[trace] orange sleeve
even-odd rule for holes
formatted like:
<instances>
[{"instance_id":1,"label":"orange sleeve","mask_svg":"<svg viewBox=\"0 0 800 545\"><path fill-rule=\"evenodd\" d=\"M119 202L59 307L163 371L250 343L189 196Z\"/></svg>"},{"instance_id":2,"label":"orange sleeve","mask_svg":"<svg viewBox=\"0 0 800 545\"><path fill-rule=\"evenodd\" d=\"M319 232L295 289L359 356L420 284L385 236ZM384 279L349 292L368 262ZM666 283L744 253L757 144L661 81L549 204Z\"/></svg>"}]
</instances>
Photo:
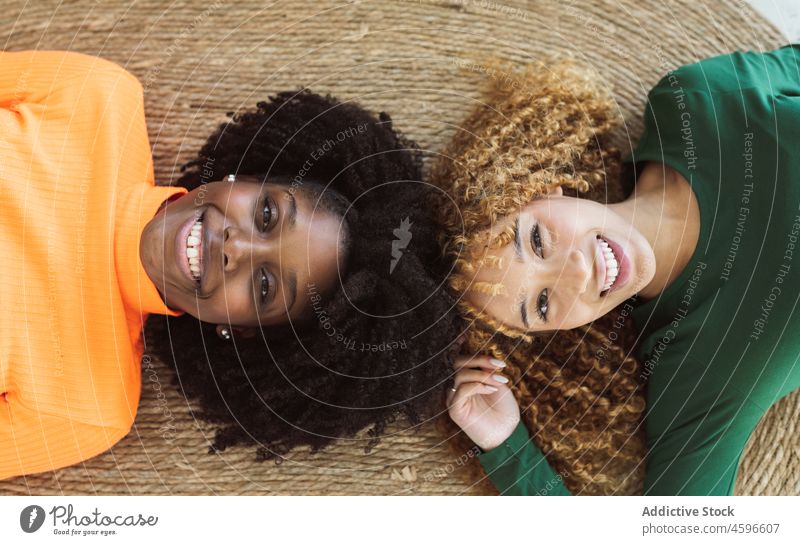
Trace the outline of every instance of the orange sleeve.
<instances>
[{"instance_id":1,"label":"orange sleeve","mask_svg":"<svg viewBox=\"0 0 800 545\"><path fill-rule=\"evenodd\" d=\"M141 85L135 77L117 64L101 58L69 51L56 51L33 50L29 51L13 52L0 51L0 108L13 109L21 103L43 103L54 92L65 87L76 89L72 96L76 99L80 97L81 80L90 81L94 77L103 74L115 74L140 87Z\"/></svg>"},{"instance_id":2,"label":"orange sleeve","mask_svg":"<svg viewBox=\"0 0 800 545\"><path fill-rule=\"evenodd\" d=\"M129 430L101 427L74 421L67 418L48 415L28 409L12 398L8 399L9 394L0 395L0 480L23 475L53 470L77 464L104 452L110 448L127 434Z\"/></svg>"}]
</instances>

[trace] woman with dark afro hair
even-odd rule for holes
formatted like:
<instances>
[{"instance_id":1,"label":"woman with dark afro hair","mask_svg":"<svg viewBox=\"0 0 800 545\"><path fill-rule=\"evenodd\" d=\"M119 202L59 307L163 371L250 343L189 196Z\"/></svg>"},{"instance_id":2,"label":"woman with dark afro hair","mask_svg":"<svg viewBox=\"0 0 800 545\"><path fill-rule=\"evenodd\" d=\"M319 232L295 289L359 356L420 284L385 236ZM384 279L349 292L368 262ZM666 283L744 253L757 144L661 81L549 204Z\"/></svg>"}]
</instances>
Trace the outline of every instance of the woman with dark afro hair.
<instances>
[{"instance_id":1,"label":"woman with dark afro hair","mask_svg":"<svg viewBox=\"0 0 800 545\"><path fill-rule=\"evenodd\" d=\"M377 119L357 105L307 92L286 92L258 104L255 110L235 115L211 136L177 183L191 191L175 203L186 201L192 211L204 191L209 210L201 219L202 228L216 232L209 251L211 267L202 270L197 299L178 291L174 298L191 316L152 315L145 330L150 349L175 367L177 383L187 397L199 400L204 418L221 424L210 452L240 443L257 443L259 459L274 458L301 444L315 450L371 425L372 446L388 422L403 414L414 425L428 416L450 376L447 351L458 334L454 304L443 283L449 268L437 250L429 187L422 183L420 153L415 144L396 132L387 113ZM273 267L258 267L256 243L232 233L222 213L237 185L248 186L241 191L267 194L265 208L259 199L256 224L273 230L264 238L263 256ZM293 213L317 223L299 237L285 224L270 227ZM256 278L256 297L267 296L264 317L250 317L252 276ZM295 279L281 280L299 259L310 257L309 271L298 265ZM251 199L243 196L241 217L252 224ZM271 255L269 245L282 243L286 252ZM206 179L219 180L229 176L235 183L204 184ZM329 247L314 248L314 238L329 240ZM325 267L312 263L336 255ZM246 269L239 287L238 268Z\"/></svg>"},{"instance_id":2,"label":"woman with dark afro hair","mask_svg":"<svg viewBox=\"0 0 800 545\"><path fill-rule=\"evenodd\" d=\"M174 186L156 186L144 114L143 87L133 75L110 61L67 51L0 52L0 181L16 188L0 200L0 249L6 259L2 297L5 312L0 369L0 479L71 466L106 451L131 431L140 401L142 356L155 354L175 369L174 385L201 408L199 416L218 425L210 453L241 443L257 445L258 459L276 458L303 444L316 449L369 427L368 446L374 444L388 422L403 414L414 425L429 418L452 374L449 346L458 335L458 319L444 281L449 267L435 243L430 206L432 187L422 184L420 150L394 130L388 114L375 117L356 105L306 91L285 91L234 116L210 136Z\"/></svg>"}]
</instances>

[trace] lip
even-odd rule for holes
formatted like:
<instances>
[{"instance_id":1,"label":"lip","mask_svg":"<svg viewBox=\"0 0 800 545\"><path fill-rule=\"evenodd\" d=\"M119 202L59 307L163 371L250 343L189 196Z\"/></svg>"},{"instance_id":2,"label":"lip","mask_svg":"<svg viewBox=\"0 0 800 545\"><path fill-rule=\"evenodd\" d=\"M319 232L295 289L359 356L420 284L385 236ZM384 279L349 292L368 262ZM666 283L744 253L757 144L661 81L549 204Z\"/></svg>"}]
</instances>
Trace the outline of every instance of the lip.
<instances>
[{"instance_id":1,"label":"lip","mask_svg":"<svg viewBox=\"0 0 800 545\"><path fill-rule=\"evenodd\" d=\"M609 289L606 294L606 296L610 293L618 290L622 288L627 284L630 274L631 265L630 264L630 260L621 245L606 236L602 236L602 239L610 246L619 265L619 269L617 277L614 283ZM605 277L605 260L603 256L603 274L602 278L604 283ZM598 240L598 247L599 245L599 238Z\"/></svg>"},{"instance_id":2,"label":"lip","mask_svg":"<svg viewBox=\"0 0 800 545\"><path fill-rule=\"evenodd\" d=\"M187 289L195 292L198 288L197 283L191 275L186 254L186 240L192 226L202 214L202 209L196 209L185 222L177 231L174 243L176 259L176 263L181 271L184 278ZM203 271L202 262L202 251L201 254L201 271Z\"/></svg>"},{"instance_id":3,"label":"lip","mask_svg":"<svg viewBox=\"0 0 800 545\"><path fill-rule=\"evenodd\" d=\"M205 208L201 211L200 218L202 219L201 242L200 250L199 254L201 275L200 282L201 291L206 284L206 259L208 255L209 244L207 235L208 231L208 228L206 220L206 214L207 208Z\"/></svg>"}]
</instances>

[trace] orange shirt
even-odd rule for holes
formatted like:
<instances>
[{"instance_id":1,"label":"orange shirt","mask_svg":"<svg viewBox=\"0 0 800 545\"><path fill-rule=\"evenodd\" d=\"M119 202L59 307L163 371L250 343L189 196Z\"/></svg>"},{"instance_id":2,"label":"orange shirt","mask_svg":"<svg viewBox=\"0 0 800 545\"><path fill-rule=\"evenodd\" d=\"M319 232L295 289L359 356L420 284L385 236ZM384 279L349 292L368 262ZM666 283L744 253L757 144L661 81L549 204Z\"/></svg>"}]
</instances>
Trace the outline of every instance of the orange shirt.
<instances>
[{"instance_id":1,"label":"orange shirt","mask_svg":"<svg viewBox=\"0 0 800 545\"><path fill-rule=\"evenodd\" d=\"M0 412L0 479L66 467L100 454L127 435L135 419L141 390L142 329L147 313L182 315L166 306L138 257L141 231L167 197L188 192L185 188L155 186L150 146L143 114L143 89L137 79L114 62L71 52L32 51L15 53L0 52L0 252Z\"/></svg>"}]
</instances>

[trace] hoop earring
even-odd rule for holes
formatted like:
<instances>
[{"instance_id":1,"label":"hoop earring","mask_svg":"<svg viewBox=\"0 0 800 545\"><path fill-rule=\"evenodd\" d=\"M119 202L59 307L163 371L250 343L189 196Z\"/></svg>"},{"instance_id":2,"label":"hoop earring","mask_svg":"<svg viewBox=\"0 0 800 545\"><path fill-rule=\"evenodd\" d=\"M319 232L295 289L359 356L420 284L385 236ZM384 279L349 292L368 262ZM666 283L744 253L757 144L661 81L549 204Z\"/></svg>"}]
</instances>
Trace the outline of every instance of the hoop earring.
<instances>
[{"instance_id":1,"label":"hoop earring","mask_svg":"<svg viewBox=\"0 0 800 545\"><path fill-rule=\"evenodd\" d=\"M235 174L229 174L226 178L227 182L233 183L234 181L235 183Z\"/></svg>"},{"instance_id":2,"label":"hoop earring","mask_svg":"<svg viewBox=\"0 0 800 545\"><path fill-rule=\"evenodd\" d=\"M226 340L230 340L231 339L231 335L230 330L226 329L228 328L223 328L220 332L221 336Z\"/></svg>"}]
</instances>

